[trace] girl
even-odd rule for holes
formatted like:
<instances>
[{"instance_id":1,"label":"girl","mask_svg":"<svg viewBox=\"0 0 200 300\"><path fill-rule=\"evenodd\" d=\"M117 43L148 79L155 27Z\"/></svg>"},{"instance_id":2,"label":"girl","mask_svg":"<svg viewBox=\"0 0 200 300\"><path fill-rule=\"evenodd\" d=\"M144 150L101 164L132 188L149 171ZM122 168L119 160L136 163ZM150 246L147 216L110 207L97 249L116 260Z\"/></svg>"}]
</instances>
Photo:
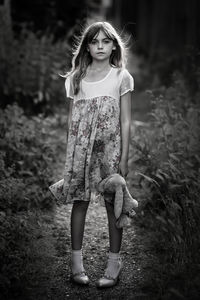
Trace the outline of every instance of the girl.
<instances>
[{"instance_id":1,"label":"girl","mask_svg":"<svg viewBox=\"0 0 200 300\"><path fill-rule=\"evenodd\" d=\"M67 97L70 101L68 141L67 148L66 161L64 173L64 182L61 188L67 203L73 203L71 215L72 273L72 279L77 283L85 285L89 283L89 279L83 267L82 248L85 220L86 214L92 191L97 191L97 185L101 180L114 173L121 173L122 176L126 177L128 170L127 162L128 158L129 138L131 115L131 93L134 85L133 78L125 68L126 57L124 44L114 28L107 22L96 22L89 26L83 34L80 42L74 54L72 61L72 69L66 76L65 88ZM122 267L120 255L120 250L122 239L122 229L117 228L112 201L109 194L105 194L104 196L108 219L109 229L110 248L107 265L104 276L98 280L97 287L109 287L116 284Z\"/></svg>"}]
</instances>

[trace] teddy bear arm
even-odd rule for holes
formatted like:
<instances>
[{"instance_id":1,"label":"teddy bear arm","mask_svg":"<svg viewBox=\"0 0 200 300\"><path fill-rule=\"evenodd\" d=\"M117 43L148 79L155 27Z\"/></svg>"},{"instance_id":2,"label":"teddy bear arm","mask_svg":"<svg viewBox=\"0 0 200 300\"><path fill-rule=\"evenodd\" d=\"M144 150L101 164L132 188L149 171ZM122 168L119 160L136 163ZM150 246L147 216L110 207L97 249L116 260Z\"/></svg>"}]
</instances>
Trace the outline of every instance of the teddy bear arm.
<instances>
[{"instance_id":1,"label":"teddy bear arm","mask_svg":"<svg viewBox=\"0 0 200 300\"><path fill-rule=\"evenodd\" d=\"M115 197L114 208L115 217L118 219L122 213L123 207L123 203L124 199L123 190L121 186L117 186L119 187L116 189Z\"/></svg>"}]
</instances>

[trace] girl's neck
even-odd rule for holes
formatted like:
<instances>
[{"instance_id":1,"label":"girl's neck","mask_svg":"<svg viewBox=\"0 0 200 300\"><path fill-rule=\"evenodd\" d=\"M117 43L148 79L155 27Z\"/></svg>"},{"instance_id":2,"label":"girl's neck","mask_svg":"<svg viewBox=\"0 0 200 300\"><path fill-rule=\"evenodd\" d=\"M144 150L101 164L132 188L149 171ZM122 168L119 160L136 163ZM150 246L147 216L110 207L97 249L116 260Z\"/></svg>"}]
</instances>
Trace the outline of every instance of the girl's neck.
<instances>
[{"instance_id":1,"label":"girl's neck","mask_svg":"<svg viewBox=\"0 0 200 300\"><path fill-rule=\"evenodd\" d=\"M102 62L94 61L89 65L89 69L92 71L99 71L97 72L108 70L112 67L111 66L109 62L109 61Z\"/></svg>"},{"instance_id":2,"label":"girl's neck","mask_svg":"<svg viewBox=\"0 0 200 300\"><path fill-rule=\"evenodd\" d=\"M88 66L85 77L84 76L84 81L91 82L102 80L110 71L112 67L109 63L110 62L105 63L101 62L102 63L92 63Z\"/></svg>"}]
</instances>

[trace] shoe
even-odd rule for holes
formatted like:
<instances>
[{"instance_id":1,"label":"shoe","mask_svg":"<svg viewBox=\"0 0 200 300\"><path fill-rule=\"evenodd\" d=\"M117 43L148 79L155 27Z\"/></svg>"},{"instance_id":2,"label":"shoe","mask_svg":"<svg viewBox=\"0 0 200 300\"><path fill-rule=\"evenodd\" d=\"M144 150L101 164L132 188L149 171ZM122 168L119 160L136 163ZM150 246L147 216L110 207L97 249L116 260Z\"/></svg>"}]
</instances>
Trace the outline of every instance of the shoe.
<instances>
[{"instance_id":1,"label":"shoe","mask_svg":"<svg viewBox=\"0 0 200 300\"><path fill-rule=\"evenodd\" d=\"M122 263L120 259L119 262L119 266L120 266L117 276L115 278L107 275L105 271L105 273L103 277L98 280L96 284L97 288L103 288L112 287L116 285L119 280L119 277L121 273L122 267Z\"/></svg>"},{"instance_id":2,"label":"shoe","mask_svg":"<svg viewBox=\"0 0 200 300\"><path fill-rule=\"evenodd\" d=\"M89 279L87 275L86 276L85 271L80 271L82 272L76 273L71 275L71 280L76 283L80 285L88 285L89 283Z\"/></svg>"}]
</instances>

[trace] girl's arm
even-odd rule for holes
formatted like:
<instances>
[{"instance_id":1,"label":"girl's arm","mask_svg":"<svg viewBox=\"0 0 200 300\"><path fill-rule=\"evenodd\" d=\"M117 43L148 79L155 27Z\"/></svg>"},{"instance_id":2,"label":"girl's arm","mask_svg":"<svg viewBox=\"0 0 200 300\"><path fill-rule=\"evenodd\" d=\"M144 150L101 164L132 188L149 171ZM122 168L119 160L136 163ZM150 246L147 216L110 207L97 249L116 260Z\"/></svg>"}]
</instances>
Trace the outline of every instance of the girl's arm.
<instances>
[{"instance_id":1,"label":"girl's arm","mask_svg":"<svg viewBox=\"0 0 200 300\"><path fill-rule=\"evenodd\" d=\"M129 92L121 96L121 114L120 118L121 126L121 134L122 148L121 159L119 167L121 173L124 177L127 175L128 171L128 163L129 143L130 135L131 115L131 92Z\"/></svg>"}]
</instances>

